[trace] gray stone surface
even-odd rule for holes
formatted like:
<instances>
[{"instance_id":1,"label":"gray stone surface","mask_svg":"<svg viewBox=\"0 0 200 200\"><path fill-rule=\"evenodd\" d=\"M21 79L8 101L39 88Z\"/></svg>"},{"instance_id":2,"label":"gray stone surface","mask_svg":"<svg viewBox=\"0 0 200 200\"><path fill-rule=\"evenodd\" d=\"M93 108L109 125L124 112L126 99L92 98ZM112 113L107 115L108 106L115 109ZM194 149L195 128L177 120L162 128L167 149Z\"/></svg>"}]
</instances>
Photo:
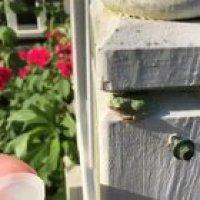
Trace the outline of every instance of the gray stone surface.
<instances>
[{"instance_id":1,"label":"gray stone surface","mask_svg":"<svg viewBox=\"0 0 200 200\"><path fill-rule=\"evenodd\" d=\"M100 123L99 131L100 149L100 178L101 184L114 188L117 190L126 191L126 194L137 194L144 197L140 199L171 200L199 200L200 190L199 191L200 179L200 155L199 151L200 139L200 114L199 91L195 92L180 92L168 93L150 92L146 97L149 101L149 116L142 120L128 123L121 121L120 117L111 111L107 111L107 115L99 119ZM195 143L196 147L195 155L190 162L177 160L169 150L166 142L171 134L177 134L184 137L189 138Z\"/></svg>"},{"instance_id":2,"label":"gray stone surface","mask_svg":"<svg viewBox=\"0 0 200 200\"><path fill-rule=\"evenodd\" d=\"M83 200L83 193L82 191L83 187L81 179L81 173L80 166L75 166L70 169L66 169L66 183L67 199L70 200ZM101 200L134 200L132 199L141 200L153 200L152 198L146 197L145 196L134 193L130 193L126 191L112 187L105 185L101 185Z\"/></svg>"},{"instance_id":3,"label":"gray stone surface","mask_svg":"<svg viewBox=\"0 0 200 200\"><path fill-rule=\"evenodd\" d=\"M167 87L175 87L196 86L200 86L200 26L198 22L170 22L147 20L138 20L111 14L99 5L93 4L92 10L96 9L96 13L93 12L93 27L96 62L96 72L98 76L100 86L109 91L130 91L152 89Z\"/></svg>"},{"instance_id":4,"label":"gray stone surface","mask_svg":"<svg viewBox=\"0 0 200 200\"><path fill-rule=\"evenodd\" d=\"M70 169L69 166L66 166L65 171L66 185L67 199L70 200L82 200L83 198L82 188L81 171L80 166L70 166Z\"/></svg>"},{"instance_id":5,"label":"gray stone surface","mask_svg":"<svg viewBox=\"0 0 200 200\"><path fill-rule=\"evenodd\" d=\"M200 29L199 22L169 22L148 20L139 20L116 14L107 10L100 2L97 6L94 2L91 9L96 11L92 13L94 44L94 50L93 54L95 71L97 108L97 118L99 146L100 166L100 182L104 187L102 194L103 200L190 200L199 200L200 192L199 188L200 182L200 100L200 96L199 89L195 86L200 86ZM124 91L132 92L137 91L136 95L142 95L146 100L149 107L148 115L144 119L128 122L122 120L121 114L109 109L109 99L110 93L105 91L117 92ZM190 162L180 161L175 158L167 145L167 141L172 134L174 134L191 139L195 144L195 155ZM168 90L170 88L174 88L174 90ZM177 88L185 90L175 90Z\"/></svg>"},{"instance_id":6,"label":"gray stone surface","mask_svg":"<svg viewBox=\"0 0 200 200\"><path fill-rule=\"evenodd\" d=\"M184 48L149 49L145 49L127 50L122 48L121 50L109 50L105 52L105 66L103 62L102 65L107 67L106 72L103 76L106 77L104 87L105 90L124 91L140 90L160 88L169 87L174 87L195 86L200 85L200 48L190 47L186 47Z\"/></svg>"},{"instance_id":7,"label":"gray stone surface","mask_svg":"<svg viewBox=\"0 0 200 200\"><path fill-rule=\"evenodd\" d=\"M180 19L191 18L200 16L200 1L198 0L102 0L107 7L113 11L117 12L121 12L123 13L141 17L157 19L167 19L165 20L174 19Z\"/></svg>"}]
</instances>

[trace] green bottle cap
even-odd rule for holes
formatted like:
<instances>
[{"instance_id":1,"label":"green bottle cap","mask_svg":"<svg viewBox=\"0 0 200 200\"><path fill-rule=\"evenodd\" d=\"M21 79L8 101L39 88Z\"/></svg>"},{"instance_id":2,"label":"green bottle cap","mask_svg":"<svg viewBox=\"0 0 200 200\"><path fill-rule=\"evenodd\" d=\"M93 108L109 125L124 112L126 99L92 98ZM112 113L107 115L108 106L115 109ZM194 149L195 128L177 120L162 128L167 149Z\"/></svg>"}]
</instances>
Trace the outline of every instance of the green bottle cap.
<instances>
[{"instance_id":1,"label":"green bottle cap","mask_svg":"<svg viewBox=\"0 0 200 200\"><path fill-rule=\"evenodd\" d=\"M173 138L172 136L172 140L171 145L170 145L173 152L173 154L177 159L182 160L188 161L194 156L195 150L195 146L193 142L191 140L187 139L182 139L184 138L174 136Z\"/></svg>"}]
</instances>

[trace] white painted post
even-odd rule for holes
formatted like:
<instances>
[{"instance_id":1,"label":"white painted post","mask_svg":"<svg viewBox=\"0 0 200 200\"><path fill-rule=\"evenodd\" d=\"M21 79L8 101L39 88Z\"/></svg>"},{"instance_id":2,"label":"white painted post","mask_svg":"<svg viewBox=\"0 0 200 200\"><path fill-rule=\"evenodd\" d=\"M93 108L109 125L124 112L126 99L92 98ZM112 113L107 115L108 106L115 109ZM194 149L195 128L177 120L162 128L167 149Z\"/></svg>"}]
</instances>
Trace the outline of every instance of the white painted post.
<instances>
[{"instance_id":1,"label":"white painted post","mask_svg":"<svg viewBox=\"0 0 200 200\"><path fill-rule=\"evenodd\" d=\"M70 0L64 0L64 9L67 14L70 14Z\"/></svg>"},{"instance_id":2,"label":"white painted post","mask_svg":"<svg viewBox=\"0 0 200 200\"><path fill-rule=\"evenodd\" d=\"M92 81L90 53L90 43L89 28L90 24L89 19L89 1L77 0L71 0L71 17L72 25L73 47L73 58L75 69L74 68L75 83L76 105L77 127L78 140L78 144L80 155L81 168L82 176L83 190L83 194L84 200L99 200L98 184L96 180L95 172L96 168L94 160L94 144L93 109L93 102Z\"/></svg>"}]
</instances>

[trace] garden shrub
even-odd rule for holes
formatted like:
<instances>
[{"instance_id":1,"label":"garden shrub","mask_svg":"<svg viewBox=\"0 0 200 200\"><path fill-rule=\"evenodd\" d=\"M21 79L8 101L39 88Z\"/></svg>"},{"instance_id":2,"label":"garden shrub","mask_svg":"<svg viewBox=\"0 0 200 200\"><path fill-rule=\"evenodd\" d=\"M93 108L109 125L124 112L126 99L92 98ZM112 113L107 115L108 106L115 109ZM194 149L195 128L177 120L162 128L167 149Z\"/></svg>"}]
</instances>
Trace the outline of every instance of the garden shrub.
<instances>
[{"instance_id":1,"label":"garden shrub","mask_svg":"<svg viewBox=\"0 0 200 200\"><path fill-rule=\"evenodd\" d=\"M56 29L46 34L47 40L44 44L34 46L28 50L22 50L18 53L18 57L24 65L17 72L12 70L12 66L6 66L6 61L0 68L0 151L6 153L13 154L27 162L38 171L39 175L45 182L47 186L47 190L48 198L54 200L65 199L64 173L63 158L66 154L74 164L79 162L76 140L75 118L73 114L72 104L73 96L71 77L73 69L71 57L72 53L70 40L65 31Z\"/></svg>"}]
</instances>

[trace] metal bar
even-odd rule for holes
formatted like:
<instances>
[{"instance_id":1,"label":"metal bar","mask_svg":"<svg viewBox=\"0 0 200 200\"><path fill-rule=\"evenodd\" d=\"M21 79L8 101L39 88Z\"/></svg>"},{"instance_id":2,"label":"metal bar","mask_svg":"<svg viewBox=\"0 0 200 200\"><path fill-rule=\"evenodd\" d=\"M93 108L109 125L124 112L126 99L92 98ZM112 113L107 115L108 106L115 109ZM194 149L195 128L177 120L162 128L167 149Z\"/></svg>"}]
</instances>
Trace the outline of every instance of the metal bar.
<instances>
[{"instance_id":1,"label":"metal bar","mask_svg":"<svg viewBox=\"0 0 200 200\"><path fill-rule=\"evenodd\" d=\"M91 57L91 46L90 39L91 41L90 34L90 0L85 0L85 10L86 28L86 68L87 78L86 82L87 88L87 104L88 128L88 144L89 162L89 167L94 167L94 125L94 113L93 108L94 110L93 97L93 83L92 76Z\"/></svg>"},{"instance_id":2,"label":"metal bar","mask_svg":"<svg viewBox=\"0 0 200 200\"><path fill-rule=\"evenodd\" d=\"M86 33L86 64L87 84L86 82L87 88L87 108L88 134L88 148L89 162L88 164L91 172L91 176L92 180L91 180L93 192L92 200L99 200L100 198L100 192L99 185L97 177L98 170L95 158L96 149L95 148L95 119L94 113L95 113L94 89L94 85L93 78L94 78L93 73L91 51L91 38L92 40L91 33L91 25L90 4L90 0L85 0L85 17L86 25L85 23Z\"/></svg>"},{"instance_id":3,"label":"metal bar","mask_svg":"<svg viewBox=\"0 0 200 200\"><path fill-rule=\"evenodd\" d=\"M92 88L92 84L91 79L92 79L90 59L90 51L89 24L87 12L89 12L89 1L87 2L83 0L71 0L71 12L73 47L74 76L75 78L74 82L75 88L76 107L77 127L77 133L78 145L80 154L81 170L82 174L83 192L83 196L84 200L96 200L95 180L93 160L94 156L93 151L93 113Z\"/></svg>"}]
</instances>

